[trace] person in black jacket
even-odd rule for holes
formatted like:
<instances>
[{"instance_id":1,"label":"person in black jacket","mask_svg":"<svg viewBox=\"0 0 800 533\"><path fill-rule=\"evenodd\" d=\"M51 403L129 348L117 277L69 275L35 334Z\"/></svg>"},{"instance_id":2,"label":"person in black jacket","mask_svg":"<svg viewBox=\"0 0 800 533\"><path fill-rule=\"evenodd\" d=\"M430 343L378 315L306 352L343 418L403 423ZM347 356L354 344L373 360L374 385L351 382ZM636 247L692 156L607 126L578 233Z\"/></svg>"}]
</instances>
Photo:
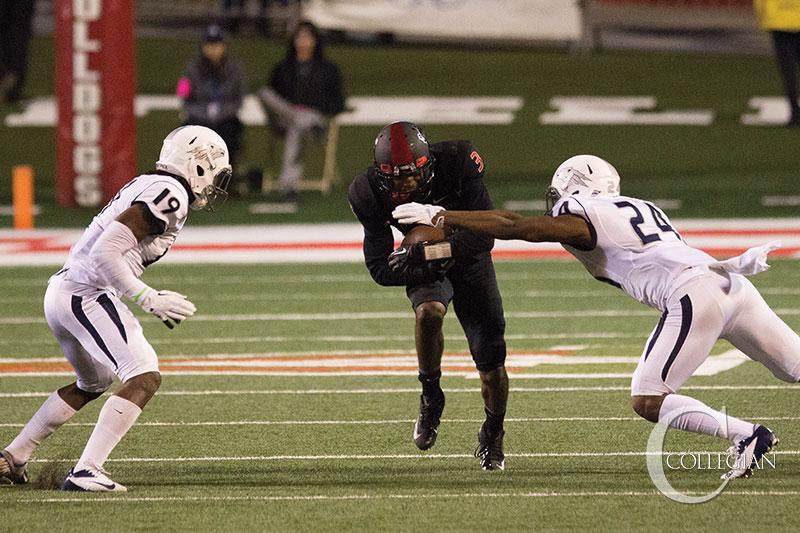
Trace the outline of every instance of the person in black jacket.
<instances>
[{"instance_id":1,"label":"person in black jacket","mask_svg":"<svg viewBox=\"0 0 800 533\"><path fill-rule=\"evenodd\" d=\"M415 337L422 391L419 414L414 425L413 440L418 449L426 450L434 445L445 400L440 384L443 343L442 323L450 301L466 335L472 356L480 375L486 418L479 432L479 444L476 454L484 470L504 470L503 426L508 394L508 378L505 367L506 349L504 336L505 320L491 256L494 240L470 231L452 233L443 243L404 245L393 252L394 242L391 225L404 234L412 227L398 224L390 214L397 205L422 199L449 209L476 210L490 209L492 204L483 182L484 162L470 141L448 141L429 145L420 128L408 122L395 122L384 127L376 138L374 164L354 179L349 188L348 197L352 210L364 228L363 249L367 268L375 281L382 286L404 286L415 313ZM443 261L425 261L425 249L435 246Z\"/></svg>"},{"instance_id":2,"label":"person in black jacket","mask_svg":"<svg viewBox=\"0 0 800 533\"><path fill-rule=\"evenodd\" d=\"M324 57L323 46L318 30L311 22L303 21L297 27L290 39L286 58L272 69L269 86L262 89L259 95L268 112L270 124L285 140L282 168L279 179L284 195L291 200L296 198L296 193L303 168L301 157L302 144L308 133L315 133L318 139L323 137L329 119L344 109L343 87L338 67Z\"/></svg>"},{"instance_id":3,"label":"person in black jacket","mask_svg":"<svg viewBox=\"0 0 800 533\"><path fill-rule=\"evenodd\" d=\"M182 112L184 116L184 125L201 125L212 129L222 137L228 148L232 165L238 163L241 150L244 125L238 117L247 89L247 82L244 67L238 58L231 54L228 48L225 34L220 24L212 23L205 29L200 46L199 54L188 63L182 76L179 80L176 92L182 100Z\"/></svg>"}]
</instances>

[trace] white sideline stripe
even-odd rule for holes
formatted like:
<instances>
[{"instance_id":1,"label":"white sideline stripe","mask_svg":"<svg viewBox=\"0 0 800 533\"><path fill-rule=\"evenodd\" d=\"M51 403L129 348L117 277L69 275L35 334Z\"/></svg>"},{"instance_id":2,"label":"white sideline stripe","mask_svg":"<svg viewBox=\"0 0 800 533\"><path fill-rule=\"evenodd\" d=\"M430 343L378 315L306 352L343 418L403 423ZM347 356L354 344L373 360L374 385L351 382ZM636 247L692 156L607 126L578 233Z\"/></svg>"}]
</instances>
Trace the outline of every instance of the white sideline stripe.
<instances>
[{"instance_id":1,"label":"white sideline stripe","mask_svg":"<svg viewBox=\"0 0 800 533\"><path fill-rule=\"evenodd\" d=\"M218 427L241 426L277 426L350 425L381 425L410 424L414 423L414 419L392 419L388 420L293 420L275 421L263 420L229 421L170 422L137 422L135 427ZM528 418L505 418L504 423L582 422L642 422L643 418L637 417L530 417ZM741 415L740 418L751 420L766 421L799 421L800 417L796 416L749 416ZM485 419L443 419L442 424L460 423L479 424ZM68 423L63 427L93 427L97 424L93 422L85 423ZM0 427L7 428L23 427L25 423L0 423Z\"/></svg>"},{"instance_id":2,"label":"white sideline stripe","mask_svg":"<svg viewBox=\"0 0 800 533\"><path fill-rule=\"evenodd\" d=\"M133 497L118 495L111 496L87 495L83 497L44 498L38 499L31 498L16 500L22 503L137 503L160 502L284 502L307 501L364 501L387 500L421 500L442 499L479 498L558 498L613 497L665 497L658 491L587 491L585 492L518 492L496 493L448 493L398 494L308 495L284 496L191 496ZM800 491L724 491L721 496L748 496L787 497L800 496ZM687 491L683 494L696 495L703 495L698 492Z\"/></svg>"},{"instance_id":3,"label":"white sideline stripe","mask_svg":"<svg viewBox=\"0 0 800 533\"><path fill-rule=\"evenodd\" d=\"M167 390L158 392L157 396L218 396L259 395L334 395L357 394L419 394L420 388L383 388L381 389L313 389L299 390L295 389L279 390L274 389L256 390L221 390L217 389L203 390ZM511 387L509 392L520 393L596 392L630 392L630 386L568 386L566 387ZM793 385L696 385L681 387L682 391L768 390L793 391L800 391L800 387ZM52 391L40 392L12 392L0 393L0 398L45 398L51 395ZM481 392L479 388L446 389L447 394L473 394Z\"/></svg>"},{"instance_id":4,"label":"white sideline stripe","mask_svg":"<svg viewBox=\"0 0 800 533\"><path fill-rule=\"evenodd\" d=\"M416 459L428 460L437 459L456 459L473 458L474 454L424 454L346 454L246 456L210 456L188 457L135 457L108 459L109 463L142 463L146 462L163 463L179 463L202 462L299 461L352 460L393 460ZM516 458L586 458L609 457L645 457L649 455L667 455L673 452L622 451L624 452L549 452L507 453L505 457ZM68 462L77 462L79 458L67 459L31 459L31 463ZM791 456L800 455L800 450L770 451L770 454ZM715 454L719 451L693 451L700 454Z\"/></svg>"}]
</instances>

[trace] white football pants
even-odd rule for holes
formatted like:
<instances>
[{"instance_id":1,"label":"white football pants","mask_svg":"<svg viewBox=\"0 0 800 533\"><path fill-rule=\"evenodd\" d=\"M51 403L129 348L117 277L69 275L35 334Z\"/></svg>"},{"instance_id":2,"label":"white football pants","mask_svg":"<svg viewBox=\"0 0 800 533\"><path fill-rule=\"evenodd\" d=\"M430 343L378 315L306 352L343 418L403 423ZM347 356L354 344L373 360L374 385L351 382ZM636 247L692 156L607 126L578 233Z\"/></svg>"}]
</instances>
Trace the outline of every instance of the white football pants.
<instances>
[{"instance_id":1,"label":"white football pants","mask_svg":"<svg viewBox=\"0 0 800 533\"><path fill-rule=\"evenodd\" d=\"M631 395L659 395L676 392L707 358L716 341L721 338L727 340L750 358L763 364L779 379L789 382L800 381L800 336L785 324L767 304L749 280L740 274L720 273L712 270L677 289L668 301L667 308L648 340L632 379Z\"/></svg>"},{"instance_id":2,"label":"white football pants","mask_svg":"<svg viewBox=\"0 0 800 533\"><path fill-rule=\"evenodd\" d=\"M89 392L103 392L110 387L115 373L123 383L140 374L159 370L156 352L145 338L140 324L134 315L116 296L106 291L90 286L65 280L56 274L50 278L44 300L45 318L61 347L64 354L74 369L77 376L77 384L80 389Z\"/></svg>"}]
</instances>

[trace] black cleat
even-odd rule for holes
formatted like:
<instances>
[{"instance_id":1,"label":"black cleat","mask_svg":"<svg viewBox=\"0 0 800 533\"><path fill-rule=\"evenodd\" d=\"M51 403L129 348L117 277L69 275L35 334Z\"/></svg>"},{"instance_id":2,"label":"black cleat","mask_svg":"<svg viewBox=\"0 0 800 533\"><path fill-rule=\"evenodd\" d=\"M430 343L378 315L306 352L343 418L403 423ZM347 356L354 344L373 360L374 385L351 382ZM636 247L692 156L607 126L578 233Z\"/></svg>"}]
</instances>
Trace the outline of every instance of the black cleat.
<instances>
[{"instance_id":1,"label":"black cleat","mask_svg":"<svg viewBox=\"0 0 800 533\"><path fill-rule=\"evenodd\" d=\"M504 470L504 463L503 440L505 432L502 429L499 434L492 435L482 427L478 434L479 444L475 452L475 457L479 458L481 468L486 471Z\"/></svg>"},{"instance_id":2,"label":"black cleat","mask_svg":"<svg viewBox=\"0 0 800 533\"><path fill-rule=\"evenodd\" d=\"M753 472L753 468L757 466L760 459L774 447L778 444L779 440L772 431L762 425L757 425L750 436L737 442L730 451L734 459L734 467L728 472L720 477L723 479L746 478L751 476Z\"/></svg>"},{"instance_id":3,"label":"black cleat","mask_svg":"<svg viewBox=\"0 0 800 533\"><path fill-rule=\"evenodd\" d=\"M439 397L431 398L421 394L419 414L416 420L413 431L413 440L416 446L421 450L426 450L431 448L435 443L437 437L440 420L445 404L445 398L443 394Z\"/></svg>"}]
</instances>

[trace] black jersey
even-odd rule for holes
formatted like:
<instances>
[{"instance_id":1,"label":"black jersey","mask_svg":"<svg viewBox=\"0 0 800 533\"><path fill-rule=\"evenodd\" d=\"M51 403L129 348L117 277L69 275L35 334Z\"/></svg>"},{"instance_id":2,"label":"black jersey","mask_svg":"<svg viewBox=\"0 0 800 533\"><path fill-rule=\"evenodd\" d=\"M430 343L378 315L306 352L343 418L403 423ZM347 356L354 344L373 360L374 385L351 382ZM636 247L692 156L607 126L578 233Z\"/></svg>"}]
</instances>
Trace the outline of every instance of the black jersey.
<instances>
[{"instance_id":1,"label":"black jersey","mask_svg":"<svg viewBox=\"0 0 800 533\"><path fill-rule=\"evenodd\" d=\"M390 216L395 207L388 192L380 187L375 167L371 166L355 177L348 190L348 199L352 209L364 228L364 253L367 266L374 280L381 285L410 285L428 280L415 279L415 272L394 272L388 267L387 259L394 247L394 241L390 226L395 226L404 234L412 227L400 224ZM483 181L484 169L483 161L470 141L446 141L430 145L430 151L434 159L434 175L431 182L430 193L425 203L439 205L451 210L489 210L493 207ZM453 256L457 263L471 262L490 252L495 239L470 231L457 231L450 238Z\"/></svg>"}]
</instances>

